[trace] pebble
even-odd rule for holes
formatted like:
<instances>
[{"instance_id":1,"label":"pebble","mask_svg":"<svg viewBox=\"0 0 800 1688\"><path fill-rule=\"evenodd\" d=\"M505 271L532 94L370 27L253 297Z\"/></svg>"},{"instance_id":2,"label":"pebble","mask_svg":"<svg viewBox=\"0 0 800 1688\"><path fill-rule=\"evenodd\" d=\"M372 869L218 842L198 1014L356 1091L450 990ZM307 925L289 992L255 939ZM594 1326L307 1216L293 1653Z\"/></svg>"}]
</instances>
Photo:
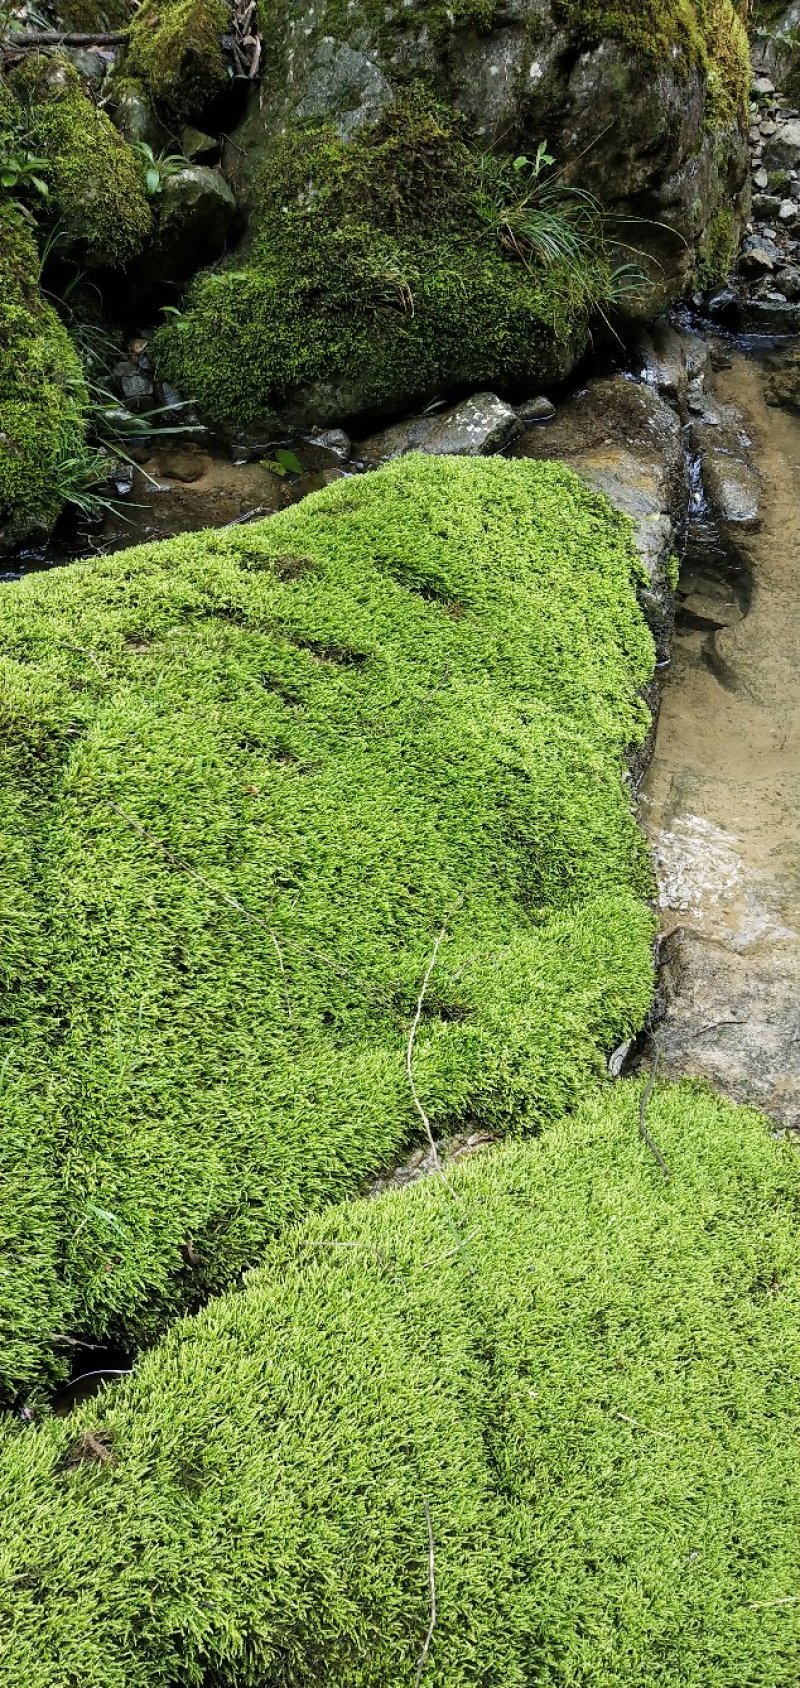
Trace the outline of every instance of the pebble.
<instances>
[{"instance_id":1,"label":"pebble","mask_svg":"<svg viewBox=\"0 0 800 1688\"><path fill-rule=\"evenodd\" d=\"M781 222L785 224L794 224L797 220L800 208L793 200L788 199L783 201L780 207L778 215Z\"/></svg>"},{"instance_id":2,"label":"pebble","mask_svg":"<svg viewBox=\"0 0 800 1688\"><path fill-rule=\"evenodd\" d=\"M753 92L758 96L767 96L775 93L775 85L766 75L755 77L752 83Z\"/></svg>"},{"instance_id":3,"label":"pebble","mask_svg":"<svg viewBox=\"0 0 800 1688\"><path fill-rule=\"evenodd\" d=\"M513 407L520 420L526 424L553 419L556 413L556 406L542 394Z\"/></svg>"},{"instance_id":4,"label":"pebble","mask_svg":"<svg viewBox=\"0 0 800 1688\"><path fill-rule=\"evenodd\" d=\"M760 134L762 138L769 138L777 132L777 124L771 120L766 120L761 122L760 127Z\"/></svg>"},{"instance_id":5,"label":"pebble","mask_svg":"<svg viewBox=\"0 0 800 1688\"><path fill-rule=\"evenodd\" d=\"M756 171L753 179L755 187L762 191L768 187L769 179L767 170L763 166Z\"/></svg>"}]
</instances>

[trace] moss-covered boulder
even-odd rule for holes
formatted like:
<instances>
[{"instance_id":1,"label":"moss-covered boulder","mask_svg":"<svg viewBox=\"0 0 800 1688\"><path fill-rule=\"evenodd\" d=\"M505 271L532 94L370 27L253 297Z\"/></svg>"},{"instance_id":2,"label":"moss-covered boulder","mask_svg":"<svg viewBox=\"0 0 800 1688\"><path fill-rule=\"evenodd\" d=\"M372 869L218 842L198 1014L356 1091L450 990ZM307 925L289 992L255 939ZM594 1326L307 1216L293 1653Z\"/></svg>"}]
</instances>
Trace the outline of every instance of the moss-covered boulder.
<instances>
[{"instance_id":1,"label":"moss-covered boulder","mask_svg":"<svg viewBox=\"0 0 800 1688\"><path fill-rule=\"evenodd\" d=\"M48 160L48 181L61 237L89 265L123 265L140 252L151 230L152 220L141 163L107 116L85 93L75 69L65 57L28 54L10 79L30 148Z\"/></svg>"},{"instance_id":2,"label":"moss-covered boulder","mask_svg":"<svg viewBox=\"0 0 800 1688\"><path fill-rule=\"evenodd\" d=\"M79 357L61 321L39 289L40 259L30 226L14 203L0 204L0 484L0 535L10 539L46 534L58 513L64 496L62 488L69 479L69 465L79 459L83 451L84 417L88 400Z\"/></svg>"},{"instance_id":3,"label":"moss-covered boulder","mask_svg":"<svg viewBox=\"0 0 800 1688\"><path fill-rule=\"evenodd\" d=\"M263 87L227 151L228 174L250 212L250 235L226 269L197 283L183 323L170 322L159 352L170 378L193 390L216 420L247 419L272 408L301 423L412 405L438 391L476 383L532 389L569 371L586 344L593 311L651 317L722 265L740 222L749 164L746 134L749 63L746 34L730 0L670 0L669 5L551 0L467 0L452 9L430 0L412 6L323 0L311 5L262 7ZM544 140L561 168L560 182L593 193L615 220L605 228L613 251L577 254L561 237L577 204L541 202L541 180L513 162L537 157ZM555 217L531 249L518 230L539 208Z\"/></svg>"},{"instance_id":4,"label":"moss-covered boulder","mask_svg":"<svg viewBox=\"0 0 800 1688\"><path fill-rule=\"evenodd\" d=\"M654 656L630 578L636 567L627 522L559 465L410 457L372 475L344 481L257 526L182 538L27 580L0 598L2 845L0 850L4 1129L0 1138L2 1383L8 1394L33 1383L71 1334L139 1343L260 1258L266 1239L307 1210L354 1191L420 1130L403 1062L410 1024L437 930L447 927L417 1036L416 1089L439 1130L475 1121L495 1132L535 1130L571 1105L604 1068L604 1053L642 1024L651 993L650 869L621 776L624 749L643 736L650 718L638 694Z\"/></svg>"},{"instance_id":5,"label":"moss-covered boulder","mask_svg":"<svg viewBox=\"0 0 800 1688\"><path fill-rule=\"evenodd\" d=\"M184 121L203 115L228 85L229 73L222 45L223 36L230 29L231 13L227 0L144 0L134 14L131 26L126 71L140 77L165 115L175 121Z\"/></svg>"},{"instance_id":6,"label":"moss-covered boulder","mask_svg":"<svg viewBox=\"0 0 800 1688\"><path fill-rule=\"evenodd\" d=\"M436 1688L789 1688L800 1664L796 1411L800 1372L800 1159L760 1118L689 1087L654 1093L646 1119L671 1172L668 1184L639 1132L641 1087L622 1084L534 1143L490 1151L441 1181L334 1210L272 1248L241 1290L178 1325L120 1388L41 1428L8 1427L0 1456L2 1688L170 1688L174 1685L394 1688L417 1680Z\"/></svg>"}]
</instances>

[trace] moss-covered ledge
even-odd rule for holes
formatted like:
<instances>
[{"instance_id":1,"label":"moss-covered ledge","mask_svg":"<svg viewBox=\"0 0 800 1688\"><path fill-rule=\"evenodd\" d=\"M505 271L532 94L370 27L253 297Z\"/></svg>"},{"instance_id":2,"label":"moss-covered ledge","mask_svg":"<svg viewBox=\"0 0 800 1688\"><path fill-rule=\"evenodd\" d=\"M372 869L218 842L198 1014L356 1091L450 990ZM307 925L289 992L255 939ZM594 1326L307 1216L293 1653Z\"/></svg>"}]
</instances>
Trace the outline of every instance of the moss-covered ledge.
<instances>
[{"instance_id":1,"label":"moss-covered ledge","mask_svg":"<svg viewBox=\"0 0 800 1688\"><path fill-rule=\"evenodd\" d=\"M64 1363L56 1333L139 1344L258 1260L267 1239L309 1210L352 1192L410 1142L419 1126L403 1064L408 1028L437 930L448 927L417 1040L416 1085L438 1129L480 1122L490 1131L535 1131L569 1107L604 1070L604 1052L640 1027L652 994L650 868L622 778L624 748L642 738L650 719L638 693L653 668L653 647L636 602L629 525L563 467L518 461L416 458L340 483L257 526L191 536L29 579L0 596L0 794L7 835L0 856L4 1040L0 1306L2 1390L12 1397Z\"/></svg>"}]
</instances>

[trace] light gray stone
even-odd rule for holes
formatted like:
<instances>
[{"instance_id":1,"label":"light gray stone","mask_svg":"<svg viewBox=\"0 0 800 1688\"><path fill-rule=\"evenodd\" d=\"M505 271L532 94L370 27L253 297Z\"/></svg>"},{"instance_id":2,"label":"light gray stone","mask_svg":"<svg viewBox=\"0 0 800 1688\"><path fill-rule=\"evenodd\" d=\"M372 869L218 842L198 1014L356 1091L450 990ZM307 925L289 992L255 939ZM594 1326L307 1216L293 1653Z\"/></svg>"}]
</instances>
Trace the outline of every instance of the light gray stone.
<instances>
[{"instance_id":1,"label":"light gray stone","mask_svg":"<svg viewBox=\"0 0 800 1688\"><path fill-rule=\"evenodd\" d=\"M523 432L523 425L510 405L491 393L480 393L437 415L419 417L392 426L362 444L358 454L367 462L381 462L415 450L434 455L486 455L501 451Z\"/></svg>"}]
</instances>

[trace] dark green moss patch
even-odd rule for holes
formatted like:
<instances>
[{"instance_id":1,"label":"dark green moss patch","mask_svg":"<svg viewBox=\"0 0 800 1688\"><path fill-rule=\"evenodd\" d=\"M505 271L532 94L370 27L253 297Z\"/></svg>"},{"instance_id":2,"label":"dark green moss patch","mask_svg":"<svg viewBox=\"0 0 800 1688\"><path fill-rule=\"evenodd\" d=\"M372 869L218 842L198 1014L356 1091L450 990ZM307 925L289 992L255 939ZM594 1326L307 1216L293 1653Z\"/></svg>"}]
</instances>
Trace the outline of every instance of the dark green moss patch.
<instances>
[{"instance_id":1,"label":"dark green moss patch","mask_svg":"<svg viewBox=\"0 0 800 1688\"><path fill-rule=\"evenodd\" d=\"M39 291L39 257L30 227L14 203L0 204L0 504L0 527L15 538L50 529L62 502L60 465L79 456L83 449L84 415L88 400L78 355L57 315Z\"/></svg>"},{"instance_id":2,"label":"dark green moss patch","mask_svg":"<svg viewBox=\"0 0 800 1688\"><path fill-rule=\"evenodd\" d=\"M28 911L12 928L14 969L4 1006L4 1175L23 1192L0 1208L6 1271L0 1281L5 1390L32 1383L52 1354L52 1331L140 1342L259 1259L267 1237L309 1209L349 1193L414 1137L418 1124L403 1064L408 1029L436 931L448 924L418 1039L417 1084L438 1129L477 1119L494 1131L534 1130L572 1104L603 1069L603 1052L642 1023L651 991L649 865L620 777L624 746L641 738L648 718L637 691L652 669L652 645L634 598L628 526L566 470L547 463L416 459L338 485L255 528L176 540L30 580L0 598L3 805L13 846L2 853L2 909Z\"/></svg>"},{"instance_id":3,"label":"dark green moss patch","mask_svg":"<svg viewBox=\"0 0 800 1688\"><path fill-rule=\"evenodd\" d=\"M97 264L124 264L140 251L151 229L151 212L145 192L143 170L136 156L107 117L84 93L76 72L67 60L30 54L12 75L12 86L22 108L30 147L49 160L48 177L54 206L65 234L78 244L87 261Z\"/></svg>"},{"instance_id":4,"label":"dark green moss patch","mask_svg":"<svg viewBox=\"0 0 800 1688\"><path fill-rule=\"evenodd\" d=\"M390 1688L413 1683L431 1617L429 1561L433 1551L437 1617L422 1679L433 1688L733 1688L793 1684L800 1659L796 1408L800 1369L800 1163L795 1149L775 1142L765 1121L688 1086L654 1094L647 1117L672 1173L667 1185L638 1132L640 1087L622 1084L534 1143L493 1150L458 1169L448 1190L438 1178L380 1200L337 1208L273 1247L240 1293L217 1300L141 1361L132 1380L64 1421L8 1431L1 1459L3 1687L167 1688L174 1683Z\"/></svg>"},{"instance_id":5,"label":"dark green moss patch","mask_svg":"<svg viewBox=\"0 0 800 1688\"><path fill-rule=\"evenodd\" d=\"M605 39L618 40L656 66L680 55L687 65L698 65L708 78L707 119L713 124L747 120L751 72L750 51L746 28L732 0L641 0L556 0L555 10L570 35L584 45L595 46Z\"/></svg>"}]
</instances>

